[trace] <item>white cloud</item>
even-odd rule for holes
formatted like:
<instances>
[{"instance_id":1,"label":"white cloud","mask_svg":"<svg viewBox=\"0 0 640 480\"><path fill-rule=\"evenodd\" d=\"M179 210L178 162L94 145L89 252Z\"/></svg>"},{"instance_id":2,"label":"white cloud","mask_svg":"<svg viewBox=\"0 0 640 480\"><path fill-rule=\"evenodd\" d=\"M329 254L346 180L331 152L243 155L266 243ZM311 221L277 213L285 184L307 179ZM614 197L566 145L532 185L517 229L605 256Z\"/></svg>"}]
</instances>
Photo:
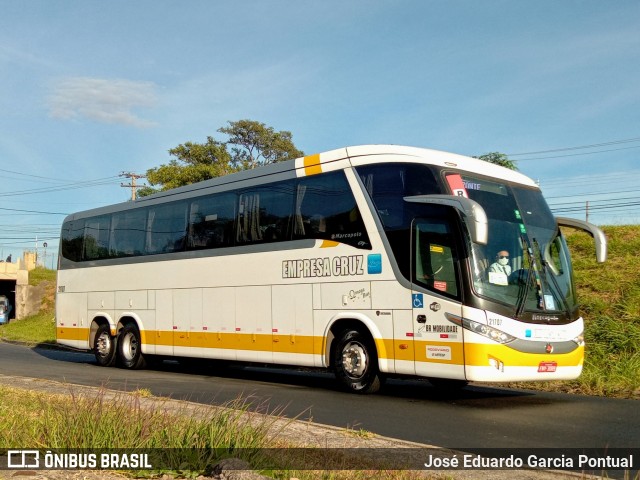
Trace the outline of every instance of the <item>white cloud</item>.
<instances>
[{"instance_id":1,"label":"white cloud","mask_svg":"<svg viewBox=\"0 0 640 480\"><path fill-rule=\"evenodd\" d=\"M153 82L138 82L121 79L106 79L82 77L74 77L63 80L56 85L55 89L48 102L51 117L62 119L74 119L82 117L99 122L105 123L120 124L141 128L155 126L154 122L143 119L134 113L134 107L153 107L157 103L156 86Z\"/></svg>"}]
</instances>

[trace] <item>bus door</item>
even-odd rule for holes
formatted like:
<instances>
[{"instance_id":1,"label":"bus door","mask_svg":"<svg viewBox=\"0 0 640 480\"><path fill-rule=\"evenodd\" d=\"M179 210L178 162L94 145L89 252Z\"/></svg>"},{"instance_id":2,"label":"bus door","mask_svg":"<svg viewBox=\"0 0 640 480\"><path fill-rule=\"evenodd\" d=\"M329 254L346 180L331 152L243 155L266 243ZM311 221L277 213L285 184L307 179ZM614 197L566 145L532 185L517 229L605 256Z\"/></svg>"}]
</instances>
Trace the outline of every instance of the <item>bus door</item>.
<instances>
[{"instance_id":1,"label":"bus door","mask_svg":"<svg viewBox=\"0 0 640 480\"><path fill-rule=\"evenodd\" d=\"M457 267L457 253L454 228L450 220L440 217L433 218L415 218L412 223L411 255L412 299L415 368L417 375L442 378L465 379L463 347L463 334L460 327L448 321L445 315L449 313L460 317L462 312L460 277Z\"/></svg>"}]
</instances>

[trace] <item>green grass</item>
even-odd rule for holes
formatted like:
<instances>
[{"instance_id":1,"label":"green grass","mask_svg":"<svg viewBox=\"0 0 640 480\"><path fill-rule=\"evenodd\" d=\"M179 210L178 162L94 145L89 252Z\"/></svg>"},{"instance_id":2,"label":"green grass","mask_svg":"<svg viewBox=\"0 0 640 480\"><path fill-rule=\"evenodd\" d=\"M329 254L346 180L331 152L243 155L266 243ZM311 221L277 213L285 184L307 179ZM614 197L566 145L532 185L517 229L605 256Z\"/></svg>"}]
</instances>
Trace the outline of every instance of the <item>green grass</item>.
<instances>
[{"instance_id":1,"label":"green grass","mask_svg":"<svg viewBox=\"0 0 640 480\"><path fill-rule=\"evenodd\" d=\"M6 341L12 341L23 342L32 345L44 343L55 343L55 320L53 308L42 310L39 314L27 318L23 320L12 320L9 324L0 325L0 339Z\"/></svg>"},{"instance_id":2,"label":"green grass","mask_svg":"<svg viewBox=\"0 0 640 480\"><path fill-rule=\"evenodd\" d=\"M582 394L631 398L640 398L640 254L640 226L611 226L603 228L608 240L608 258L606 263L598 264L595 260L595 250L592 238L586 234L569 229L565 231L572 257L580 312L585 321L585 361L582 375L577 380L564 382L532 383L518 383L513 385L534 389L556 390Z\"/></svg>"},{"instance_id":3,"label":"green grass","mask_svg":"<svg viewBox=\"0 0 640 480\"><path fill-rule=\"evenodd\" d=\"M41 267L36 267L35 269L29 272L29 285L36 286L45 281L50 282L54 284L56 283L56 271L48 269Z\"/></svg>"},{"instance_id":4,"label":"green grass","mask_svg":"<svg viewBox=\"0 0 640 480\"><path fill-rule=\"evenodd\" d=\"M305 455L306 465L317 470L296 471L287 467L287 453L293 445L277 439L282 428L286 428L287 422L276 424L281 418L276 411L269 415L257 415L248 413L249 404L241 400L234 401L221 408L211 408L200 405L170 403L165 399L154 398L151 402L148 393L137 391L132 394L107 392L103 389L82 393L70 387L68 394L54 394L9 387L0 386L0 450L15 448L46 450L84 449L96 451L103 449L122 449L129 452L139 449L149 452L153 464L167 468L129 473L148 477L167 472L185 479L207 472L224 458L242 459L253 469L275 478L309 480L318 478L360 480L380 478L391 479L416 479L425 477L416 472L375 469L364 471L351 470L349 457L334 451L335 458L328 458L325 450L308 451ZM344 467L344 471L324 471L328 464ZM377 459L372 465L381 464Z\"/></svg>"},{"instance_id":5,"label":"green grass","mask_svg":"<svg viewBox=\"0 0 640 480\"><path fill-rule=\"evenodd\" d=\"M568 384L582 393L611 396L640 397L640 254L640 226L616 226L603 228L609 240L609 255L606 264L597 264L593 258L592 239L585 234L573 233L568 238L573 260L581 312L585 320L585 335L586 349L583 375L576 381Z\"/></svg>"},{"instance_id":6,"label":"green grass","mask_svg":"<svg viewBox=\"0 0 640 480\"><path fill-rule=\"evenodd\" d=\"M162 463L181 466L180 470L203 472L208 465L213 465L222 458L231 457L241 458L257 466L260 462L258 449L268 443L275 417L262 417L259 423L246 414L247 405L240 401L232 402L224 409L210 409L203 407L175 411L164 407L162 402L145 407L137 395L118 394L114 396L106 395L104 390L88 394L82 394L71 390L69 395L47 394L0 386L0 449L17 448L50 449L84 448L89 449L159 449L154 453L165 457L159 459Z\"/></svg>"},{"instance_id":7,"label":"green grass","mask_svg":"<svg viewBox=\"0 0 640 480\"><path fill-rule=\"evenodd\" d=\"M13 320L9 323L4 325L0 325L0 340L24 342L31 345L43 343L55 343L56 336L55 331L55 303L56 271L39 267L29 272L29 285L36 286L46 281L46 293L41 310L38 314L29 317L21 320Z\"/></svg>"}]
</instances>

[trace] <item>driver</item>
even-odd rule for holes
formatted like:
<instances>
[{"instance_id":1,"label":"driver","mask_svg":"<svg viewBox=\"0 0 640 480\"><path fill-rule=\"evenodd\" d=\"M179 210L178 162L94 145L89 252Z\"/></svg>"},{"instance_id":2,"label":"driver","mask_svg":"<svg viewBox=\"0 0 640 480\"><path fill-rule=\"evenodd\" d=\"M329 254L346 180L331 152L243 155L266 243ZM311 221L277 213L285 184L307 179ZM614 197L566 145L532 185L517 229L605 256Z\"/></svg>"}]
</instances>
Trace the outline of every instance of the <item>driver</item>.
<instances>
[{"instance_id":1,"label":"driver","mask_svg":"<svg viewBox=\"0 0 640 480\"><path fill-rule=\"evenodd\" d=\"M505 274L508 278L511 273L512 269L509 263L509 252L505 250L501 250L496 255L496 260L489 268L489 272L500 273Z\"/></svg>"}]
</instances>

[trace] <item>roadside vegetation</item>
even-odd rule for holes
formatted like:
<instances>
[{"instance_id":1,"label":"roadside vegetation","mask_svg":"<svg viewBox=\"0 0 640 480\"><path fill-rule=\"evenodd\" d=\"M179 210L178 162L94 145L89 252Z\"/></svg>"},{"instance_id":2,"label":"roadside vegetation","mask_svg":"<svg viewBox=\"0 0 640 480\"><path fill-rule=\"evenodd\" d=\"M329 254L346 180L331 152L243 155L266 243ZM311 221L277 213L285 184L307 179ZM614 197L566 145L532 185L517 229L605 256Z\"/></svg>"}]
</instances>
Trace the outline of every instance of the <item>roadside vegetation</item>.
<instances>
[{"instance_id":1,"label":"roadside vegetation","mask_svg":"<svg viewBox=\"0 0 640 480\"><path fill-rule=\"evenodd\" d=\"M586 355L583 373L578 380L563 382L536 382L509 384L523 388L553 390L581 394L633 398L640 398L640 254L640 226L612 226L603 228L609 242L609 254L606 264L596 264L593 241L587 234L569 229L565 231L572 256L578 295L585 324ZM55 272L39 268L30 273L30 283L47 282L48 290L41 312L30 318L0 326L0 339L27 342L31 344L55 342L54 300L55 290Z\"/></svg>"},{"instance_id":2,"label":"roadside vegetation","mask_svg":"<svg viewBox=\"0 0 640 480\"><path fill-rule=\"evenodd\" d=\"M571 252L580 310L585 320L585 362L582 375L574 381L554 382L532 382L509 384L516 387L612 397L640 398L640 254L640 226L611 226L602 228L608 239L608 258L606 264L598 264L595 260L593 239L585 233L568 229L564 231Z\"/></svg>"},{"instance_id":3,"label":"roadside vegetation","mask_svg":"<svg viewBox=\"0 0 640 480\"><path fill-rule=\"evenodd\" d=\"M120 449L127 452L147 452L151 465L172 467L128 472L128 476L157 478L161 473L181 478L194 478L202 474L212 475L213 468L224 460L241 461L244 468L259 471L270 478L283 479L296 478L302 480L319 478L361 480L376 478L395 479L416 479L425 477L417 472L383 470L378 467L380 461L371 461L371 470L350 470L350 460L347 453L339 458L328 458L325 450L304 450L305 471L289 468L288 454L295 445L278 440L278 432L288 424L274 411L269 416L250 413L250 405L242 400L233 401L223 407L214 408L183 403L176 407L176 403L159 398L152 398L146 393L116 393L101 389L88 394L70 387L68 394L48 393L4 386L0 386L0 450L13 448L47 450L54 452L81 449L100 451ZM340 465L344 470L323 471L329 465Z\"/></svg>"},{"instance_id":4,"label":"roadside vegetation","mask_svg":"<svg viewBox=\"0 0 640 480\"><path fill-rule=\"evenodd\" d=\"M29 272L29 283L32 287L44 283L46 291L41 308L39 313L20 321L12 320L10 323L0 326L0 340L24 342L31 345L46 343L55 343L55 300L56 278L56 271L40 267Z\"/></svg>"}]
</instances>

